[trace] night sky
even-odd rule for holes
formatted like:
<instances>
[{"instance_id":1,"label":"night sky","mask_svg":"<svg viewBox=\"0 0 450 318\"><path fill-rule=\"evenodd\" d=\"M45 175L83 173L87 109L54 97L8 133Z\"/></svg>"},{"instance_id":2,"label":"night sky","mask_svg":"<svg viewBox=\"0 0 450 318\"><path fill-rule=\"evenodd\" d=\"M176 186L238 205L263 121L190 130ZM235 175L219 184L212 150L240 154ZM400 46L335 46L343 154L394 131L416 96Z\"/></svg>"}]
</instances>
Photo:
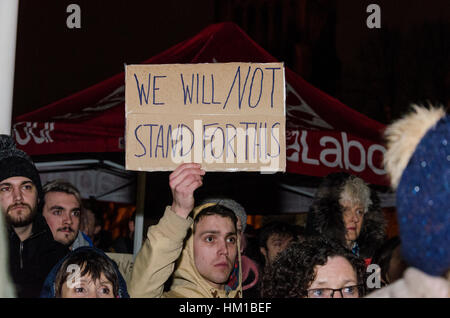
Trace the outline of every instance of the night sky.
<instances>
[{"instance_id":1,"label":"night sky","mask_svg":"<svg viewBox=\"0 0 450 318\"><path fill-rule=\"evenodd\" d=\"M314 85L368 116L385 123L402 112L410 101L436 100L447 105L449 97L448 89L450 82L448 41L442 41L448 33L450 17L450 4L448 0L378 1L346 0L287 0L219 1L207 0L185 1L174 0L154 1L112 1L90 0L80 1L68 0L46 1L20 1L17 46L13 117L48 104L84 89L124 70L124 63L139 63L196 34L211 23L233 20L256 41L273 55ZM367 7L372 2L381 6L381 29L375 30L366 27ZM81 29L69 29L65 23L69 14L65 11L70 3L77 3L81 9ZM403 59L407 65L410 74L400 67ZM385 107L395 108L391 114L384 115ZM304 24L309 24L307 35L303 30ZM357 87L356 83L362 83L363 88ZM417 83L416 87L405 80ZM425 27L428 32L418 32Z\"/></svg>"}]
</instances>

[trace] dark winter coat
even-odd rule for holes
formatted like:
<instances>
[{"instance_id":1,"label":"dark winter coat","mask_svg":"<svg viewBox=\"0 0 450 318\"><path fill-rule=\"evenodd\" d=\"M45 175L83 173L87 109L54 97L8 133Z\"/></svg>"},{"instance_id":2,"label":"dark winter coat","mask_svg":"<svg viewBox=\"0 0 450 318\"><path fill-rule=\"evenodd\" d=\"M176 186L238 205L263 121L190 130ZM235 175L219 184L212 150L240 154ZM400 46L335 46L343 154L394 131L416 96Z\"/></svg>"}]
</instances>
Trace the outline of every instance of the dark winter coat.
<instances>
[{"instance_id":1,"label":"dark winter coat","mask_svg":"<svg viewBox=\"0 0 450 318\"><path fill-rule=\"evenodd\" d=\"M39 212L35 218L32 225L32 233L29 238L21 242L19 238L13 229L9 226L9 254L11 275L19 298L30 298L39 297L44 281L50 271L55 264L69 252L69 249L62 244L55 241L51 232L43 216Z\"/></svg>"},{"instance_id":2,"label":"dark winter coat","mask_svg":"<svg viewBox=\"0 0 450 318\"><path fill-rule=\"evenodd\" d=\"M350 175L343 172L331 174L327 176L319 187L308 214L306 228L307 235L325 235L345 246L345 234L346 232L342 215L343 213L342 208L339 203L340 195L346 180ZM375 191L371 188L371 198L372 204L368 207L368 211L364 216L363 222L359 236L356 242L359 248L359 253L362 258L371 258L377 249L383 244L386 239L386 221L380 206L380 200Z\"/></svg>"}]
</instances>

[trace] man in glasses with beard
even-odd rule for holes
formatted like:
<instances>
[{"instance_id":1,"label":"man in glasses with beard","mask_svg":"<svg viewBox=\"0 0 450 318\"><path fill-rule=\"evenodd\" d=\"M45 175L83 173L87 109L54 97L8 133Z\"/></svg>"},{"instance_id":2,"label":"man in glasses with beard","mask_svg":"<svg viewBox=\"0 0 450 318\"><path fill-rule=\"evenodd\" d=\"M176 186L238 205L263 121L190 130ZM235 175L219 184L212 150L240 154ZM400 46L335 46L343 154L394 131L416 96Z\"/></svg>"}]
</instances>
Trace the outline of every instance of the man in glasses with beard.
<instances>
[{"instance_id":1,"label":"man in glasses with beard","mask_svg":"<svg viewBox=\"0 0 450 318\"><path fill-rule=\"evenodd\" d=\"M54 240L51 232L43 216L38 211L38 206L43 197L43 193L39 174L29 156L24 152L16 148L14 141L10 136L0 134L0 207L3 213L8 229L10 270L13 281L16 287L17 297L38 297L44 281L47 275L55 264L68 252L67 248Z\"/></svg>"}]
</instances>

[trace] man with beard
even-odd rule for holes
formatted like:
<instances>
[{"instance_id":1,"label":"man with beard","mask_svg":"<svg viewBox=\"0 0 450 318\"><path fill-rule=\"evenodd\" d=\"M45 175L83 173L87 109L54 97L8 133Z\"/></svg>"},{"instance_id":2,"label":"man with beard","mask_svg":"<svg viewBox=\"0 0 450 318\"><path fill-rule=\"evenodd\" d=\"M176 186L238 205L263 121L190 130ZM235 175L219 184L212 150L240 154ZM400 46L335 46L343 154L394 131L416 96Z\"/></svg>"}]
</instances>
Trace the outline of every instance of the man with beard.
<instances>
[{"instance_id":1,"label":"man with beard","mask_svg":"<svg viewBox=\"0 0 450 318\"><path fill-rule=\"evenodd\" d=\"M80 231L80 220L82 208L82 203L81 196L77 188L70 183L63 180L54 180L45 184L43 188L44 196L44 202L42 210L42 214L45 218L56 241L68 247L71 251L82 246L93 246L92 242L87 235Z\"/></svg>"},{"instance_id":2,"label":"man with beard","mask_svg":"<svg viewBox=\"0 0 450 318\"><path fill-rule=\"evenodd\" d=\"M18 297L38 297L44 281L53 266L68 252L67 248L54 240L50 230L44 218L38 211L38 204L42 199L43 193L39 175L29 156L24 152L16 148L13 139L6 135L0 135L0 207L4 215L8 230L10 265L11 275L16 288Z\"/></svg>"}]
</instances>

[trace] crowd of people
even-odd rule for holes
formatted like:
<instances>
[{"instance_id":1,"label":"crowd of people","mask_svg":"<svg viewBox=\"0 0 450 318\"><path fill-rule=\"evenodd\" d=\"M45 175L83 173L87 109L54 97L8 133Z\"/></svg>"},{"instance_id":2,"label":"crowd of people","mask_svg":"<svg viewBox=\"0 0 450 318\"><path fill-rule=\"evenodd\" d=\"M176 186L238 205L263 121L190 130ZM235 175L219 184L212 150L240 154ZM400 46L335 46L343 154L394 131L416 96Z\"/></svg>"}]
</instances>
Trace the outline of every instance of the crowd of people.
<instances>
[{"instance_id":1,"label":"crowd of people","mask_svg":"<svg viewBox=\"0 0 450 318\"><path fill-rule=\"evenodd\" d=\"M397 191L397 209L400 236L387 238L386 224L377 193L359 177L345 172L333 173L325 177L318 188L307 216L306 225L302 226L275 221L267 223L251 235L244 207L230 198L214 197L196 203L194 192L202 186L205 172L199 163L180 164L168 177L173 200L157 224L149 226L144 242L135 259L130 279L126 281L119 268L97 241L101 226L93 206L83 200L77 188L64 180L54 180L42 186L38 172L29 156L17 148L12 138L6 135L0 135L0 207L2 211L0 226L0 249L6 252L0 255L0 297L24 297L61 298L79 297L122 298L134 297L235 298L340 298L379 297L450 297L450 221L448 195L450 190L449 117L443 109L415 107L414 111L391 125L386 129L387 149L385 156L385 168L391 178L392 187ZM112 251L131 253L135 220L130 218L128 235L113 244Z\"/></svg>"}]
</instances>

